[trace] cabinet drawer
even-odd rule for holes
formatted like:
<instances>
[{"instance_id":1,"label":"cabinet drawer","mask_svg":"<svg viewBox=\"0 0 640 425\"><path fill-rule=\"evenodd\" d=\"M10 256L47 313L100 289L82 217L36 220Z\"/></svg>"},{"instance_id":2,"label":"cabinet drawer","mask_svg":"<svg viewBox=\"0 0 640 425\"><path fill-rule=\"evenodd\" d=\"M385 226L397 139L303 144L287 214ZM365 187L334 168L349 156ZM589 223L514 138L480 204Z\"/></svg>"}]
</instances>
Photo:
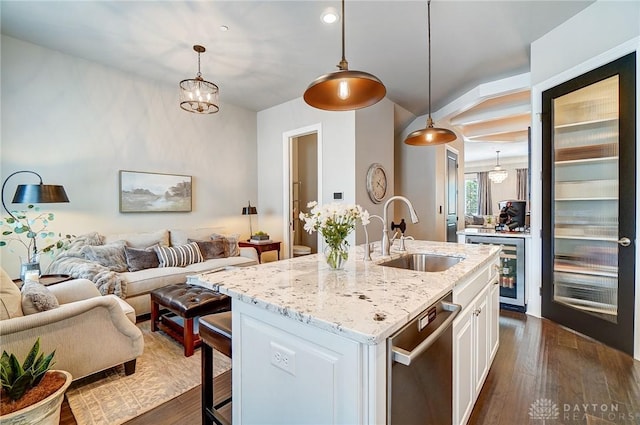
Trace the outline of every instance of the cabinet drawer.
<instances>
[{"instance_id":1,"label":"cabinet drawer","mask_svg":"<svg viewBox=\"0 0 640 425\"><path fill-rule=\"evenodd\" d=\"M490 282L494 281L497 275L498 263L499 260L497 256L495 260L472 276L469 280L460 283L453 288L453 302L462 306L463 311L470 303Z\"/></svg>"}]
</instances>

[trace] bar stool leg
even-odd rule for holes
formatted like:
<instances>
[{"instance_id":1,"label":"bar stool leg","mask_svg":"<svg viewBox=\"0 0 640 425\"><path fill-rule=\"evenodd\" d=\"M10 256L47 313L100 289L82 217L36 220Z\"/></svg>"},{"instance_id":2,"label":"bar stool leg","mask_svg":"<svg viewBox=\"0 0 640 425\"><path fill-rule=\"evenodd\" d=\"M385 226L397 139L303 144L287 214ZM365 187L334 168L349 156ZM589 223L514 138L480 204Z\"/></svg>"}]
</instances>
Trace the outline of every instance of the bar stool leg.
<instances>
[{"instance_id":1,"label":"bar stool leg","mask_svg":"<svg viewBox=\"0 0 640 425\"><path fill-rule=\"evenodd\" d=\"M202 364L201 371L201 381L202 383L201 388L202 410L202 421L203 425L212 425L214 424L212 412L214 391L213 390L213 350L208 344L202 344L201 349L202 354L201 359Z\"/></svg>"}]
</instances>

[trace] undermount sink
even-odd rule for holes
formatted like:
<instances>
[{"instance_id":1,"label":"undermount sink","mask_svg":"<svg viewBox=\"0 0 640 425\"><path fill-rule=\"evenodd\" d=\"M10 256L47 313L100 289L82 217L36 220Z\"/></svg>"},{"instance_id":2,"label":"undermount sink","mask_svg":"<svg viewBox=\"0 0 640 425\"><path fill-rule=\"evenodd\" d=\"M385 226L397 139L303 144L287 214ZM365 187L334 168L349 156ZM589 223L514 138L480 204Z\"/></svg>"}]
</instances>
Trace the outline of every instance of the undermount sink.
<instances>
[{"instance_id":1,"label":"undermount sink","mask_svg":"<svg viewBox=\"0 0 640 425\"><path fill-rule=\"evenodd\" d=\"M378 265L418 271L429 272L441 272L446 270L463 260L463 258L451 256L420 253L413 253L381 263Z\"/></svg>"}]
</instances>

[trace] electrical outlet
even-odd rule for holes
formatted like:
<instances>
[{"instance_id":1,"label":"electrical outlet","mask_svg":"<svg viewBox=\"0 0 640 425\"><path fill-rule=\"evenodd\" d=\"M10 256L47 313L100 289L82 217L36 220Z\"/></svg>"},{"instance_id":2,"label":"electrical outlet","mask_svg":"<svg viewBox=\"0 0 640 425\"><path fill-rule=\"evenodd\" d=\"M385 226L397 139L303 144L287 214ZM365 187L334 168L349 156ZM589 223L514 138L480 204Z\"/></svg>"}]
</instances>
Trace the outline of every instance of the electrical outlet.
<instances>
[{"instance_id":1,"label":"electrical outlet","mask_svg":"<svg viewBox=\"0 0 640 425\"><path fill-rule=\"evenodd\" d=\"M271 351L270 355L271 359L271 363L277 367L295 376L295 352L278 344L274 342L270 342L270 347Z\"/></svg>"}]
</instances>

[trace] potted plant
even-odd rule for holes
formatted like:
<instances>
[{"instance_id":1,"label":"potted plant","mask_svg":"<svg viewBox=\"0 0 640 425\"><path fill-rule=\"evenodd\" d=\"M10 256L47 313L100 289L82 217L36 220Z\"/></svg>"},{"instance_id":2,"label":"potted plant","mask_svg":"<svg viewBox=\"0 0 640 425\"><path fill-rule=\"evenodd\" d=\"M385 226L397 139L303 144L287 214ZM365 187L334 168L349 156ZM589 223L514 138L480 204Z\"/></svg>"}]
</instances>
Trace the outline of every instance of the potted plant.
<instances>
[{"instance_id":1,"label":"potted plant","mask_svg":"<svg viewBox=\"0 0 640 425\"><path fill-rule=\"evenodd\" d=\"M12 425L25 424L54 425L59 424L61 406L65 392L72 381L72 375L66 371L50 370L55 351L46 356L40 352L40 339L38 338L21 365L15 355L3 351L0 361L1 402L0 407L0 424Z\"/></svg>"},{"instance_id":2,"label":"potted plant","mask_svg":"<svg viewBox=\"0 0 640 425\"><path fill-rule=\"evenodd\" d=\"M40 254L55 254L58 250L65 249L73 237L70 235L63 236L47 230L48 224L54 220L54 214L49 212L41 212L39 207L32 205L28 205L26 211L14 211L12 216L0 220L0 225L2 228L2 239L0 239L0 247L9 246L13 242L21 244L26 249L26 256L20 255L21 263L20 279L24 280L24 275L27 270L36 270L40 271ZM38 248L37 243L38 238L45 242L44 248ZM56 240L51 238L59 238Z\"/></svg>"}]
</instances>

